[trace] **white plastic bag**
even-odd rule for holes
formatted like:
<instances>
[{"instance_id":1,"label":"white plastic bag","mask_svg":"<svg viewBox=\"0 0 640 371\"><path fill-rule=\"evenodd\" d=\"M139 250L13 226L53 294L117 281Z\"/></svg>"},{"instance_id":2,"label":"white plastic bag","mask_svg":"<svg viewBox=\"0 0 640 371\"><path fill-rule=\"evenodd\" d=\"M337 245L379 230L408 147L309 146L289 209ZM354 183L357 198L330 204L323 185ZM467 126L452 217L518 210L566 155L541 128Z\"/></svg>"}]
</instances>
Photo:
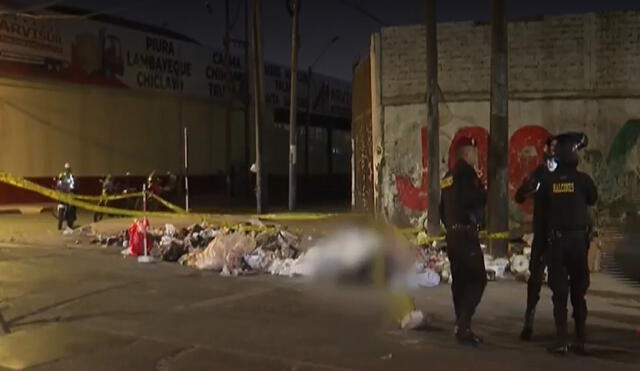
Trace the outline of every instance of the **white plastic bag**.
<instances>
[{"instance_id":1,"label":"white plastic bag","mask_svg":"<svg viewBox=\"0 0 640 371\"><path fill-rule=\"evenodd\" d=\"M424 288L428 288L435 287L439 285L441 280L440 275L433 270L425 267L421 263L416 263L412 269L408 273L406 279L406 284L408 288L413 289Z\"/></svg>"},{"instance_id":2,"label":"white plastic bag","mask_svg":"<svg viewBox=\"0 0 640 371\"><path fill-rule=\"evenodd\" d=\"M173 237L176 233L176 229L174 225L170 224L165 224L165 229L164 236Z\"/></svg>"}]
</instances>

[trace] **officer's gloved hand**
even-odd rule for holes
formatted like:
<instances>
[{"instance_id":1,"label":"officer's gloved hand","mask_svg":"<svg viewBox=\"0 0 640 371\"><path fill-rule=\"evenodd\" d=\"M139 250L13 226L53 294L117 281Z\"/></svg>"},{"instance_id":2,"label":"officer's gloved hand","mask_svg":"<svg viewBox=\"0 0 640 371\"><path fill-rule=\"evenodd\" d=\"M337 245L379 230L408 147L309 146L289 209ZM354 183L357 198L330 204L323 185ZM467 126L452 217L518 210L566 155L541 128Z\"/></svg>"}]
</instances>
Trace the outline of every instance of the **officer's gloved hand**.
<instances>
[{"instance_id":1,"label":"officer's gloved hand","mask_svg":"<svg viewBox=\"0 0 640 371\"><path fill-rule=\"evenodd\" d=\"M545 160L545 164L547 168L548 171L553 172L555 171L558 165L557 161L555 157L550 157Z\"/></svg>"},{"instance_id":2,"label":"officer's gloved hand","mask_svg":"<svg viewBox=\"0 0 640 371\"><path fill-rule=\"evenodd\" d=\"M528 196L529 195L536 192L538 187L539 187L539 183L535 179L531 177L528 177L524 180L523 184L523 188L524 194Z\"/></svg>"}]
</instances>

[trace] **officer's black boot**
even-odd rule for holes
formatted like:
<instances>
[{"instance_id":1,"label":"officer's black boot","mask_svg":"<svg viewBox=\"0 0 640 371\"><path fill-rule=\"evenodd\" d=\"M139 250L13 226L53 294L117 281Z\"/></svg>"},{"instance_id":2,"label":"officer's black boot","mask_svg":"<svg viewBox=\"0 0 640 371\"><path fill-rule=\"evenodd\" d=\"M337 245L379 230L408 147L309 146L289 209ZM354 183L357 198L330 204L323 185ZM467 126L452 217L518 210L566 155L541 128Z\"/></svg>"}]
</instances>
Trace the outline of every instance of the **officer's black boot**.
<instances>
[{"instance_id":1,"label":"officer's black boot","mask_svg":"<svg viewBox=\"0 0 640 371\"><path fill-rule=\"evenodd\" d=\"M454 324L453 333L454 337L455 335L456 337L459 330L460 327L459 322L459 317L457 313L456 314L456 320Z\"/></svg>"},{"instance_id":2,"label":"officer's black boot","mask_svg":"<svg viewBox=\"0 0 640 371\"><path fill-rule=\"evenodd\" d=\"M567 354L569 349L567 344L563 342L558 342L553 345L547 347L547 351L552 354L563 356Z\"/></svg>"},{"instance_id":3,"label":"officer's black boot","mask_svg":"<svg viewBox=\"0 0 640 371\"><path fill-rule=\"evenodd\" d=\"M566 355L569 350L567 341L568 335L568 330L566 324L563 326L558 326L557 331L557 342L547 348L548 352L553 354L560 355Z\"/></svg>"},{"instance_id":4,"label":"officer's black boot","mask_svg":"<svg viewBox=\"0 0 640 371\"><path fill-rule=\"evenodd\" d=\"M460 327L456 333L456 338L460 344L467 344L477 346L483 342L483 338L477 335L469 328L463 329Z\"/></svg>"},{"instance_id":5,"label":"officer's black boot","mask_svg":"<svg viewBox=\"0 0 640 371\"><path fill-rule=\"evenodd\" d=\"M584 356L589 356L590 354L585 347L586 331L585 327L586 327L584 323L580 323L580 321L576 321L575 327L576 333L576 342L571 345L570 349L573 353Z\"/></svg>"},{"instance_id":6,"label":"officer's black boot","mask_svg":"<svg viewBox=\"0 0 640 371\"><path fill-rule=\"evenodd\" d=\"M531 310L527 310L525 314L525 318L524 325L522 331L520 335L521 340L526 341L530 341L532 337L534 317L535 317L535 309Z\"/></svg>"},{"instance_id":7,"label":"officer's black boot","mask_svg":"<svg viewBox=\"0 0 640 371\"><path fill-rule=\"evenodd\" d=\"M586 348L584 342L577 341L576 343L572 344L571 344L570 348L571 352L581 356L590 356L591 354Z\"/></svg>"}]
</instances>

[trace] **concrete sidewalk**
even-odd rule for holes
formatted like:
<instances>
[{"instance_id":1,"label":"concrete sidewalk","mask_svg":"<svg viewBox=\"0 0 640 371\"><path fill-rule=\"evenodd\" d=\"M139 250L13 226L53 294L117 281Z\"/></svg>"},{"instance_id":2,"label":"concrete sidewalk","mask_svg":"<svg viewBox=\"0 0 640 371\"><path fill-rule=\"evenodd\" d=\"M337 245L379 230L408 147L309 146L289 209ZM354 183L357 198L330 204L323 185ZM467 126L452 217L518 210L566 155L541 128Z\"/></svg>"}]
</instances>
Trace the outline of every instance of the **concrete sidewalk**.
<instances>
[{"instance_id":1,"label":"concrete sidewalk","mask_svg":"<svg viewBox=\"0 0 640 371\"><path fill-rule=\"evenodd\" d=\"M32 204L8 204L0 205L0 214L13 214L34 215L52 211L56 207L56 203L34 203Z\"/></svg>"}]
</instances>

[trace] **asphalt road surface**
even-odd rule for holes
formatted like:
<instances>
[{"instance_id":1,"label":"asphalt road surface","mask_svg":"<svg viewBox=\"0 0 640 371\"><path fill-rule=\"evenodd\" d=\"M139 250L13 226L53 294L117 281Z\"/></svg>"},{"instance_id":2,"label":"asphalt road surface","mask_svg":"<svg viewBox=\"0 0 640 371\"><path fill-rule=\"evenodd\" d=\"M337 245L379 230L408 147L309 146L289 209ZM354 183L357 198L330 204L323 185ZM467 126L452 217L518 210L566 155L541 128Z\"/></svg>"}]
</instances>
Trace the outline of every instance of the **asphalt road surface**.
<instances>
[{"instance_id":1,"label":"asphalt road surface","mask_svg":"<svg viewBox=\"0 0 640 371\"><path fill-rule=\"evenodd\" d=\"M525 299L525 284L513 281L490 282L474 326L487 342L478 349L460 346L453 340L450 289L448 285L416 292L416 304L430 317L429 325L419 331L400 331L386 318L383 295L372 289L339 287L305 283L298 279L263 276L224 278L215 273L194 271L172 263L138 264L135 260L122 258L118 250L87 245L84 240L41 231L51 220L39 217L0 216L0 247L0 310L4 332L0 337L0 369L17 370L429 370L627 370L638 370L640 357L640 289L605 274L595 274L588 299L590 307L589 336L593 356L560 358L548 355L544 348L554 338L549 289L543 291L533 342L524 344L518 340ZM32 238L30 244L9 236L15 233Z\"/></svg>"}]
</instances>

